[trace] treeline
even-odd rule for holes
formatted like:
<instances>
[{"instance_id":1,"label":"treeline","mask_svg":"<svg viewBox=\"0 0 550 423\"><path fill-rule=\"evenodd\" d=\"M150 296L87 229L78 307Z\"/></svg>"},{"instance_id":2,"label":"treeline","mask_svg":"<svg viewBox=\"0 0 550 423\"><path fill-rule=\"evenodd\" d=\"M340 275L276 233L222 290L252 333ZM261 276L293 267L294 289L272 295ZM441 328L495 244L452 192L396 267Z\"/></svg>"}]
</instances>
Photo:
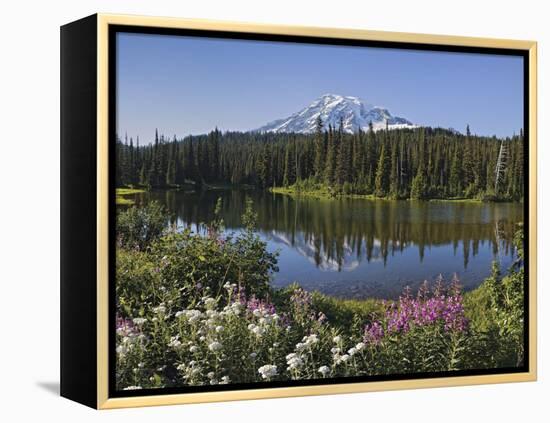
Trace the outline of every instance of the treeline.
<instances>
[{"instance_id":1,"label":"treeline","mask_svg":"<svg viewBox=\"0 0 550 423\"><path fill-rule=\"evenodd\" d=\"M155 188L175 187L187 184L202 185L216 184L249 185L263 189L274 187L292 187L297 190L325 190L332 194L372 194L378 197L426 199L431 198L473 198L522 200L524 195L524 178L523 133L503 139L473 135L467 127L466 135L439 128L400 129L362 132L347 135L341 127L323 129L323 123L318 119L316 132L312 134L237 132L221 132L217 129L206 135L168 139L156 133L154 143L143 146L134 145L133 139L117 139L117 167L116 186L139 185Z\"/></svg>"}]
</instances>

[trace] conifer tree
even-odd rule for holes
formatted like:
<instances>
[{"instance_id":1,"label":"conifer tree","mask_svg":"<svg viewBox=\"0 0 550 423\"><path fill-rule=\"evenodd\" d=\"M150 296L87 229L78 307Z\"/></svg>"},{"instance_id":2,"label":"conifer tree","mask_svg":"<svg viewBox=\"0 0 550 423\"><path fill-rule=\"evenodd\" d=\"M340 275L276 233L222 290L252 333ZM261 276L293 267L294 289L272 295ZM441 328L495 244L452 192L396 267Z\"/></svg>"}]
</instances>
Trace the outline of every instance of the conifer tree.
<instances>
[{"instance_id":1,"label":"conifer tree","mask_svg":"<svg viewBox=\"0 0 550 423\"><path fill-rule=\"evenodd\" d=\"M398 155L397 144L393 142L391 152L391 166L390 181L389 196L394 199L398 198L400 193L399 179Z\"/></svg>"},{"instance_id":2,"label":"conifer tree","mask_svg":"<svg viewBox=\"0 0 550 423\"><path fill-rule=\"evenodd\" d=\"M460 161L459 149L455 148L454 154L452 158L450 173L449 182L450 192L452 196L462 196L462 174L461 170Z\"/></svg>"},{"instance_id":3,"label":"conifer tree","mask_svg":"<svg viewBox=\"0 0 550 423\"><path fill-rule=\"evenodd\" d=\"M344 133L343 118L341 118L339 128L337 134L337 141L336 145L338 146L337 155L335 174L335 179L336 185L341 187L345 182L349 182L350 163L350 154L349 150L350 144L347 139L344 139Z\"/></svg>"},{"instance_id":4,"label":"conifer tree","mask_svg":"<svg viewBox=\"0 0 550 423\"><path fill-rule=\"evenodd\" d=\"M387 152L386 142L382 142L378 164L376 172L375 185L375 195L379 197L383 197L387 196L389 192L390 162L389 156Z\"/></svg>"},{"instance_id":5,"label":"conifer tree","mask_svg":"<svg viewBox=\"0 0 550 423\"><path fill-rule=\"evenodd\" d=\"M336 146L334 136L334 132L330 124L329 126L328 135L327 155L325 169L325 183L329 186L334 186L335 180L336 158Z\"/></svg>"},{"instance_id":6,"label":"conifer tree","mask_svg":"<svg viewBox=\"0 0 550 423\"><path fill-rule=\"evenodd\" d=\"M319 115L316 121L315 140L315 148L314 169L315 175L318 181L322 180L324 169L325 145L324 146L325 139L323 131L323 124L322 120Z\"/></svg>"}]
</instances>

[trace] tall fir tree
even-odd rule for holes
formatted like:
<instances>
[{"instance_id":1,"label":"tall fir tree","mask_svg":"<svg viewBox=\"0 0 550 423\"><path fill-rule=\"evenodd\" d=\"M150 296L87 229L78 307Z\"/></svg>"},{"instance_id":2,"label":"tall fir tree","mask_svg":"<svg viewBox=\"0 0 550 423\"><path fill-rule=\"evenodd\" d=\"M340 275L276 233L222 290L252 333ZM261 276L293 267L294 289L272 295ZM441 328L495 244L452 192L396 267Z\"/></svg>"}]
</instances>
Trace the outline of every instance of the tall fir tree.
<instances>
[{"instance_id":1,"label":"tall fir tree","mask_svg":"<svg viewBox=\"0 0 550 423\"><path fill-rule=\"evenodd\" d=\"M390 172L390 159L387 150L386 142L384 140L381 146L375 180L375 195L379 197L383 197L387 196L389 192Z\"/></svg>"}]
</instances>

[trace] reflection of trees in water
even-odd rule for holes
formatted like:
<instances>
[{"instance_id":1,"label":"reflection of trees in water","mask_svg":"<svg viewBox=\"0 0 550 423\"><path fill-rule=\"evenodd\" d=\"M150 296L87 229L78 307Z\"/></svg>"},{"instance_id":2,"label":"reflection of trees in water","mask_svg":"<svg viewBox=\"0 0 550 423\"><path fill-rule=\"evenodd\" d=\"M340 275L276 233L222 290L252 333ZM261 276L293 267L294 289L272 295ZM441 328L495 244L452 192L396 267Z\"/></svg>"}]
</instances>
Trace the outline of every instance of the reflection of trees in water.
<instances>
[{"instance_id":1,"label":"reflection of trees in water","mask_svg":"<svg viewBox=\"0 0 550 423\"><path fill-rule=\"evenodd\" d=\"M354 260L367 260L380 259L386 262L389 256L413 247L418 249L420 261L424 258L426 248L434 246L453 245L454 255L462 253L465 269L471 256L477 256L480 247L489 243L494 256L513 254L512 241L516 223L523 221L521 204L448 202L391 201L378 200L374 201L353 199L321 200L306 197L300 198L263 192L248 192L253 199L258 217L258 229L263 232L276 234L301 251L308 251L316 265L320 266L328 260L335 263L341 268L352 254ZM222 216L228 229L240 228L240 217L244 211L245 191L209 191L193 194L170 191L155 193L152 196L163 202L173 214L174 221L190 223L197 229L196 223L211 221L217 197L222 197Z\"/></svg>"}]
</instances>

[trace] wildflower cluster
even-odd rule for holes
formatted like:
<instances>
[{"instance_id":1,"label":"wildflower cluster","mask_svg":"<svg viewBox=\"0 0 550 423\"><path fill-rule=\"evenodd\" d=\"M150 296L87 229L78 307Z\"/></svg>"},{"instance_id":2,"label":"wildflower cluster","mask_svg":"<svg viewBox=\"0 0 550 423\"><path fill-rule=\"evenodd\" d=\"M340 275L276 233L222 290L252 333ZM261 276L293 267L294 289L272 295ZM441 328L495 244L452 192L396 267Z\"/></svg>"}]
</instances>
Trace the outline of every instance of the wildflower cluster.
<instances>
[{"instance_id":1,"label":"wildflower cluster","mask_svg":"<svg viewBox=\"0 0 550 423\"><path fill-rule=\"evenodd\" d=\"M384 312L364 326L364 332L345 336L322 314L314 310L311 295L300 288L293 290L286 313L279 313L274 303L265 298L261 299L253 295L249 299L232 284L224 284L226 296L204 296L192 307L176 311L168 304L163 302L151 307L149 317L121 318L117 320L117 363L121 388L193 385L213 385L230 383L309 379L356 375L382 374L390 372L398 363L412 362L407 350L393 349L392 345L407 345L408 339L414 339L416 349L422 345L422 339L435 339L442 336L442 345L449 343L444 340L453 334L466 332L468 328L459 287L456 280L448 290L439 285L431 292L424 286L414 299L407 290L396 303L386 303ZM411 336L419 329L431 331L428 338L417 339ZM411 370L402 365L397 369L402 372ZM388 342L398 337L398 343Z\"/></svg>"},{"instance_id":2,"label":"wildflower cluster","mask_svg":"<svg viewBox=\"0 0 550 423\"><path fill-rule=\"evenodd\" d=\"M460 285L456 276L449 288L445 289L440 278L434 290L430 293L427 282L421 286L416 297L412 296L408 287L397 303L391 302L387 305L385 315L382 320L376 320L366 325L364 331L364 342L371 344L379 344L385 335L390 335L398 333L406 333L413 328L423 327L433 325L441 325L446 332L456 331L463 332L468 329L468 321L465 315Z\"/></svg>"},{"instance_id":3,"label":"wildflower cluster","mask_svg":"<svg viewBox=\"0 0 550 423\"><path fill-rule=\"evenodd\" d=\"M512 340L496 353L478 347L489 339L498 346L502 339L492 339L469 321L460 285L456 277L447 288L440 279L432 291L425 283L414 297L407 289L397 301L372 301L368 307L361 309L345 307L335 299L323 299L295 285L279 292L269 287L270 274L276 267L275 256L266 252L265 247L249 232L240 238L221 237L219 228L213 228L205 237L193 234L188 229L166 234L149 243L150 231L145 235L133 229L133 214L120 220L127 226L126 238L133 240L117 248L116 388L129 390L196 385L216 385L357 376L443 371L462 369L496 367L501 363L521 363L523 355L518 346L522 329L520 292L523 273L519 270L502 281L497 273L487 282L493 308L492 333L505 335ZM143 246L135 248L132 243L143 238Z\"/></svg>"}]
</instances>

